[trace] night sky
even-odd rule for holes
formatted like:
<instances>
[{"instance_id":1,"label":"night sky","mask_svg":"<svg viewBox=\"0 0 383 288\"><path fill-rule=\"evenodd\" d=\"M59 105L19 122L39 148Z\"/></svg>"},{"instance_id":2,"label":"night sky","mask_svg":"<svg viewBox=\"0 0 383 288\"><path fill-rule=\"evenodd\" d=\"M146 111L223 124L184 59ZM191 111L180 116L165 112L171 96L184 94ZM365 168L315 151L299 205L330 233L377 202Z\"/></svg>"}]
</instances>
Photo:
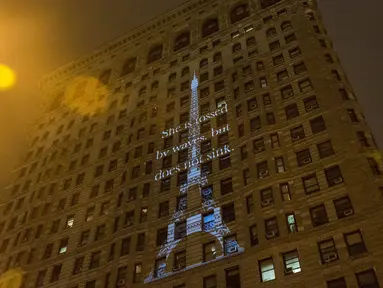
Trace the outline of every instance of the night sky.
<instances>
[{"instance_id":1,"label":"night sky","mask_svg":"<svg viewBox=\"0 0 383 288\"><path fill-rule=\"evenodd\" d=\"M28 130L32 122L41 112L42 99L37 90L37 83L43 75L91 51L95 48L135 27L144 23L186 1L184 0L151 0L129 1L116 0L110 1L102 0L0 0L0 62L9 66L15 70L18 76L18 81L13 89L6 92L0 92L0 188L4 185L7 176L17 163L27 146ZM383 0L319 0L325 24L351 83L362 106L368 122L379 144L383 148L383 120L381 116L383 104L383 74L381 70L383 66L383 36L382 32L383 20L380 14L383 9Z\"/></svg>"}]
</instances>

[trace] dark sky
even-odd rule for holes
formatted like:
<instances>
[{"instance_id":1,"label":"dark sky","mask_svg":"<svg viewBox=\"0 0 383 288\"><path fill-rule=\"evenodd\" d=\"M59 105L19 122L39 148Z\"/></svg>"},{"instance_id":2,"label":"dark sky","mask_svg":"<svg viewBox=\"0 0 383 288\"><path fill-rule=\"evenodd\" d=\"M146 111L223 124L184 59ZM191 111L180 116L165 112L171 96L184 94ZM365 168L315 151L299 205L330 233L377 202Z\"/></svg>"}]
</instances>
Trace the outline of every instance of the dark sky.
<instances>
[{"instance_id":1,"label":"dark sky","mask_svg":"<svg viewBox=\"0 0 383 288\"><path fill-rule=\"evenodd\" d=\"M41 111L41 98L37 90L37 82L45 74L88 52L110 40L186 1L184 0L115 0L111 1L103 0L0 0L0 62L8 65L14 69L18 76L18 81L12 90L0 93L0 165L0 187L7 175L16 164L19 155L26 147L28 128L32 121ZM383 36L382 32L383 20L380 14L383 9L383 0L319 0L325 24L362 107L379 143L383 148L383 121L380 110L383 106L383 73L379 68L383 67Z\"/></svg>"}]
</instances>

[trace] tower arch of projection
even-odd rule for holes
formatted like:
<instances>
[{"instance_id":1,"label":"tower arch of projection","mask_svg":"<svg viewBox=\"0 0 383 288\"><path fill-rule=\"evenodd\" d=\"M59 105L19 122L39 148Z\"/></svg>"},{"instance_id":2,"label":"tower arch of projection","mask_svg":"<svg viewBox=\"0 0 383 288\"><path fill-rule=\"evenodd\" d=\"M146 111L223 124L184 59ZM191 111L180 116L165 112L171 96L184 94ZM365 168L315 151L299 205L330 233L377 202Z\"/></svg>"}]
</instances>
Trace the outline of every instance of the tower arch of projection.
<instances>
[{"instance_id":1,"label":"tower arch of projection","mask_svg":"<svg viewBox=\"0 0 383 288\"><path fill-rule=\"evenodd\" d=\"M179 187L179 195L183 195L187 194L192 186L199 188L191 191L199 191L202 201L201 207L191 215L186 215L185 211L181 209L174 212L168 225L167 241L161 247L156 259L162 259L162 261L157 260L154 268L146 278L144 282L150 282L154 280L163 278L171 275L175 271L171 267L167 268L167 261L174 248L184 239L190 235L196 233L208 233L216 238L221 246L222 255L217 255L213 262L235 253L239 253L245 250L237 244L237 240L228 240L224 242L224 236L229 235L230 231L221 218L221 208L217 206L214 200L212 189L207 186L208 182L207 176L201 169L201 164L206 162L228 154L233 150L228 144L216 149L213 148L209 153L201 154L201 142L208 139L208 138L200 133L200 124L203 123L228 112L228 107L225 101L219 103L217 109L204 115L199 115L198 80L195 73L191 83L191 97L189 121L176 127L165 130L161 132L162 139L175 134L185 129L188 129L188 141L161 151L156 151L156 159L159 160L167 156L182 150L188 149L188 159L184 162L164 170L160 170L155 176L155 180L159 181L167 177L172 176L187 170L187 181ZM214 137L227 132L231 129L228 123L224 127L212 128L210 136ZM177 232L177 225L181 223L187 223L181 234ZM184 270L193 268L202 264L202 262L181 268Z\"/></svg>"}]
</instances>

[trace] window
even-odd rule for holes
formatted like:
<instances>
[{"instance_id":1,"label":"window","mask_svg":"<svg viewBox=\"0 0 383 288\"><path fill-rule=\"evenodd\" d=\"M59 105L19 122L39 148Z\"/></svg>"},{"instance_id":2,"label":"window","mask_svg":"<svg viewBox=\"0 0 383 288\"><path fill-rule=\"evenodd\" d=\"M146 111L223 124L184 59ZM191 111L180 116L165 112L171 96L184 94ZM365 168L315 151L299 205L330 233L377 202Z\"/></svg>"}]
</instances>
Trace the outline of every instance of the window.
<instances>
[{"instance_id":1,"label":"window","mask_svg":"<svg viewBox=\"0 0 383 288\"><path fill-rule=\"evenodd\" d=\"M124 76L133 72L134 72L136 63L137 58L136 60L135 56L134 58L128 59L124 64L122 68L120 76Z\"/></svg>"},{"instance_id":2,"label":"window","mask_svg":"<svg viewBox=\"0 0 383 288\"><path fill-rule=\"evenodd\" d=\"M289 76L288 72L285 68L284 70L280 71L276 74L278 81L282 81L288 78Z\"/></svg>"},{"instance_id":3,"label":"window","mask_svg":"<svg viewBox=\"0 0 383 288\"><path fill-rule=\"evenodd\" d=\"M123 239L122 238L121 245L120 256L124 256L129 254L130 253L131 237L127 237Z\"/></svg>"},{"instance_id":4,"label":"window","mask_svg":"<svg viewBox=\"0 0 383 288\"><path fill-rule=\"evenodd\" d=\"M246 205L247 213L249 214L254 212L254 204L253 197L254 196L250 195L246 197Z\"/></svg>"},{"instance_id":5,"label":"window","mask_svg":"<svg viewBox=\"0 0 383 288\"><path fill-rule=\"evenodd\" d=\"M261 129L261 124L260 117L258 116L253 118L250 121L250 128L251 132L257 131L257 130Z\"/></svg>"},{"instance_id":6,"label":"window","mask_svg":"<svg viewBox=\"0 0 383 288\"><path fill-rule=\"evenodd\" d=\"M64 238L66 239L62 239L60 242L58 253L60 255L66 253L67 251L68 246L69 238Z\"/></svg>"},{"instance_id":7,"label":"window","mask_svg":"<svg viewBox=\"0 0 383 288\"><path fill-rule=\"evenodd\" d=\"M265 282L270 281L275 279L275 270L272 258L269 258L259 261L258 265L259 265L261 280L261 282Z\"/></svg>"},{"instance_id":8,"label":"window","mask_svg":"<svg viewBox=\"0 0 383 288\"><path fill-rule=\"evenodd\" d=\"M87 230L82 232L79 244L79 246L82 246L87 244L90 236L90 230Z\"/></svg>"},{"instance_id":9,"label":"window","mask_svg":"<svg viewBox=\"0 0 383 288\"><path fill-rule=\"evenodd\" d=\"M91 255L90 263L89 268L89 269L93 269L96 268L100 266L101 255L101 251L96 251L98 252L93 252Z\"/></svg>"},{"instance_id":10,"label":"window","mask_svg":"<svg viewBox=\"0 0 383 288\"><path fill-rule=\"evenodd\" d=\"M365 288L378 288L380 287L374 270L373 269L369 269L371 270L368 270L361 272L355 274L357 279L358 285L358 287Z\"/></svg>"},{"instance_id":11,"label":"window","mask_svg":"<svg viewBox=\"0 0 383 288\"><path fill-rule=\"evenodd\" d=\"M302 178L304 189L306 194L310 194L320 190L320 187L317 179L316 174L313 174L303 177Z\"/></svg>"},{"instance_id":12,"label":"window","mask_svg":"<svg viewBox=\"0 0 383 288\"><path fill-rule=\"evenodd\" d=\"M138 233L137 240L136 251L143 251L145 247L145 240L146 236L145 233L140 233L139 235Z\"/></svg>"},{"instance_id":13,"label":"window","mask_svg":"<svg viewBox=\"0 0 383 288\"><path fill-rule=\"evenodd\" d=\"M125 220L124 225L128 227L130 227L134 225L134 210L130 211L127 211L125 215Z\"/></svg>"},{"instance_id":14,"label":"window","mask_svg":"<svg viewBox=\"0 0 383 288\"><path fill-rule=\"evenodd\" d=\"M296 40L296 37L294 33L291 34L284 37L286 45L287 44L288 44Z\"/></svg>"},{"instance_id":15,"label":"window","mask_svg":"<svg viewBox=\"0 0 383 288\"><path fill-rule=\"evenodd\" d=\"M279 186L282 199L282 201L289 201L291 200L291 196L289 184L287 182L285 183L281 183Z\"/></svg>"},{"instance_id":16,"label":"window","mask_svg":"<svg viewBox=\"0 0 383 288\"><path fill-rule=\"evenodd\" d=\"M247 101L247 105L248 109L249 112L254 110L258 108L257 101L257 100L255 97Z\"/></svg>"},{"instance_id":17,"label":"window","mask_svg":"<svg viewBox=\"0 0 383 288\"><path fill-rule=\"evenodd\" d=\"M350 200L348 196L338 199L333 201L337 215L338 219L344 218L350 216L354 214L353 206L352 205Z\"/></svg>"},{"instance_id":18,"label":"window","mask_svg":"<svg viewBox=\"0 0 383 288\"><path fill-rule=\"evenodd\" d=\"M347 285L345 280L342 276L341 278L338 278L333 280L327 281L327 288L347 288Z\"/></svg>"},{"instance_id":19,"label":"window","mask_svg":"<svg viewBox=\"0 0 383 288\"><path fill-rule=\"evenodd\" d=\"M175 224L174 235L174 239L176 240L181 239L186 236L187 230L187 226L186 221L180 221L182 222L178 222Z\"/></svg>"},{"instance_id":20,"label":"window","mask_svg":"<svg viewBox=\"0 0 383 288\"><path fill-rule=\"evenodd\" d=\"M302 73L306 71L307 71L307 69L304 63L302 61L301 63L294 65L294 73L297 75Z\"/></svg>"},{"instance_id":21,"label":"window","mask_svg":"<svg viewBox=\"0 0 383 288\"><path fill-rule=\"evenodd\" d=\"M271 187L269 187L260 191L261 201L261 205L262 207L266 207L272 205L274 202L273 196L273 192Z\"/></svg>"},{"instance_id":22,"label":"window","mask_svg":"<svg viewBox=\"0 0 383 288\"><path fill-rule=\"evenodd\" d=\"M277 32L275 28L270 28L266 31L266 35L268 39L269 38L273 37L277 35Z\"/></svg>"},{"instance_id":23,"label":"window","mask_svg":"<svg viewBox=\"0 0 383 288\"><path fill-rule=\"evenodd\" d=\"M376 175L381 175L381 171L380 170L379 165L375 159L370 157L368 158L367 159L368 163L373 174Z\"/></svg>"},{"instance_id":24,"label":"window","mask_svg":"<svg viewBox=\"0 0 383 288\"><path fill-rule=\"evenodd\" d=\"M357 131L356 134L357 132L357 137L361 146L364 147L370 147L370 145L366 136L364 132L362 131Z\"/></svg>"},{"instance_id":25,"label":"window","mask_svg":"<svg viewBox=\"0 0 383 288\"><path fill-rule=\"evenodd\" d=\"M225 269L226 287L227 288L241 288L241 284L240 277L239 269L238 267L234 267L234 268Z\"/></svg>"},{"instance_id":26,"label":"window","mask_svg":"<svg viewBox=\"0 0 383 288\"><path fill-rule=\"evenodd\" d=\"M281 26L281 30L285 32L286 31L292 29L292 26L290 22L288 21L286 21L282 23Z\"/></svg>"},{"instance_id":27,"label":"window","mask_svg":"<svg viewBox=\"0 0 383 288\"><path fill-rule=\"evenodd\" d=\"M41 259L47 259L51 257L53 249L54 244L52 243L48 244L47 244L44 251L43 258Z\"/></svg>"},{"instance_id":28,"label":"window","mask_svg":"<svg viewBox=\"0 0 383 288\"><path fill-rule=\"evenodd\" d=\"M153 62L162 58L162 56L163 46L161 45L156 45L158 46L154 46L149 52L147 60L147 64L149 64Z\"/></svg>"},{"instance_id":29,"label":"window","mask_svg":"<svg viewBox=\"0 0 383 288\"><path fill-rule=\"evenodd\" d=\"M261 179L269 176L268 164L267 161L263 161L263 162L257 164L257 169L258 179Z\"/></svg>"},{"instance_id":30,"label":"window","mask_svg":"<svg viewBox=\"0 0 383 288\"><path fill-rule=\"evenodd\" d=\"M270 135L271 146L272 148L276 148L280 147L280 143L278 133L274 133Z\"/></svg>"},{"instance_id":31,"label":"window","mask_svg":"<svg viewBox=\"0 0 383 288\"><path fill-rule=\"evenodd\" d=\"M142 282L142 265L141 263L137 263L134 265L135 269L134 267L133 283L138 283Z\"/></svg>"},{"instance_id":32,"label":"window","mask_svg":"<svg viewBox=\"0 0 383 288\"><path fill-rule=\"evenodd\" d=\"M241 44L239 43L235 43L232 47L232 52L233 54L237 52L241 51Z\"/></svg>"},{"instance_id":33,"label":"window","mask_svg":"<svg viewBox=\"0 0 383 288\"><path fill-rule=\"evenodd\" d=\"M228 194L233 192L232 182L232 178L231 177L220 181L221 194L224 195Z\"/></svg>"},{"instance_id":34,"label":"window","mask_svg":"<svg viewBox=\"0 0 383 288\"><path fill-rule=\"evenodd\" d=\"M35 287L42 287L44 283L45 275L46 277L47 270L41 270L43 271L39 271L37 277L35 285Z\"/></svg>"},{"instance_id":35,"label":"window","mask_svg":"<svg viewBox=\"0 0 383 288\"><path fill-rule=\"evenodd\" d=\"M320 116L310 120L310 124L313 135L314 134L321 132L325 130L326 130L326 126L324 120L322 116Z\"/></svg>"},{"instance_id":36,"label":"window","mask_svg":"<svg viewBox=\"0 0 383 288\"><path fill-rule=\"evenodd\" d=\"M317 144L317 147L320 158L324 158L330 156L334 154L334 151L330 140Z\"/></svg>"},{"instance_id":37,"label":"window","mask_svg":"<svg viewBox=\"0 0 383 288\"><path fill-rule=\"evenodd\" d=\"M224 155L220 157L219 158L219 166L220 170L225 169L231 166L230 155L231 154L228 154Z\"/></svg>"},{"instance_id":38,"label":"window","mask_svg":"<svg viewBox=\"0 0 383 288\"><path fill-rule=\"evenodd\" d=\"M310 208L310 213L312 221L314 227L322 225L328 223L328 219L326 209L324 204L323 204Z\"/></svg>"},{"instance_id":39,"label":"window","mask_svg":"<svg viewBox=\"0 0 383 288\"><path fill-rule=\"evenodd\" d=\"M256 67L258 71L263 71L264 69L264 63L261 61L260 61L256 63Z\"/></svg>"},{"instance_id":40,"label":"window","mask_svg":"<svg viewBox=\"0 0 383 288\"><path fill-rule=\"evenodd\" d=\"M329 168L325 169L325 177L326 175L327 182L330 187L341 183L343 182L343 178L340 169L338 165L337 165Z\"/></svg>"},{"instance_id":41,"label":"window","mask_svg":"<svg viewBox=\"0 0 383 288\"><path fill-rule=\"evenodd\" d=\"M61 272L62 266L62 264L57 265L53 266L50 282L55 282L59 280Z\"/></svg>"},{"instance_id":42,"label":"window","mask_svg":"<svg viewBox=\"0 0 383 288\"><path fill-rule=\"evenodd\" d=\"M269 45L270 51L273 51L279 48L280 47L280 43L277 39L277 41L271 42Z\"/></svg>"},{"instance_id":43,"label":"window","mask_svg":"<svg viewBox=\"0 0 383 288\"><path fill-rule=\"evenodd\" d=\"M81 273L83 268L84 261L84 257L79 257L81 258L76 258L75 261L73 270L72 274L76 275L77 274Z\"/></svg>"},{"instance_id":44,"label":"window","mask_svg":"<svg viewBox=\"0 0 383 288\"><path fill-rule=\"evenodd\" d=\"M289 85L284 87L281 89L281 95L283 100L288 98L294 96L294 92L292 87L293 86Z\"/></svg>"},{"instance_id":45,"label":"window","mask_svg":"<svg viewBox=\"0 0 383 288\"><path fill-rule=\"evenodd\" d=\"M143 207L145 208L141 208L140 217L140 223L143 223L147 221L148 211L147 207Z\"/></svg>"},{"instance_id":46,"label":"window","mask_svg":"<svg viewBox=\"0 0 383 288\"><path fill-rule=\"evenodd\" d=\"M231 24L233 24L249 16L250 14L249 8L247 4L243 4L237 6L232 10L230 14Z\"/></svg>"},{"instance_id":47,"label":"window","mask_svg":"<svg viewBox=\"0 0 383 288\"><path fill-rule=\"evenodd\" d=\"M334 79L334 80L339 81L341 81L341 78L338 71L334 70L331 71L331 72Z\"/></svg>"},{"instance_id":48,"label":"window","mask_svg":"<svg viewBox=\"0 0 383 288\"><path fill-rule=\"evenodd\" d=\"M297 162L299 167L302 166L306 165L312 162L311 154L310 153L310 149L307 148L307 149L302 150L296 153Z\"/></svg>"},{"instance_id":49,"label":"window","mask_svg":"<svg viewBox=\"0 0 383 288\"><path fill-rule=\"evenodd\" d=\"M295 47L295 48L289 50L289 55L291 59L293 59L301 55L301 51L299 47Z\"/></svg>"},{"instance_id":50,"label":"window","mask_svg":"<svg viewBox=\"0 0 383 288\"><path fill-rule=\"evenodd\" d=\"M104 223L103 225L99 225L96 230L95 241L97 241L103 239L105 235L105 231L106 227Z\"/></svg>"},{"instance_id":51,"label":"window","mask_svg":"<svg viewBox=\"0 0 383 288\"><path fill-rule=\"evenodd\" d=\"M216 252L217 254L215 243L215 241L213 241L208 243L207 243L203 245L203 261L206 262L210 261L216 258Z\"/></svg>"},{"instance_id":52,"label":"window","mask_svg":"<svg viewBox=\"0 0 383 288\"><path fill-rule=\"evenodd\" d=\"M360 230L359 230L344 234L344 238L346 243L348 252L350 256L357 256L366 252L367 252L367 250L361 233Z\"/></svg>"},{"instance_id":53,"label":"window","mask_svg":"<svg viewBox=\"0 0 383 288\"><path fill-rule=\"evenodd\" d=\"M300 90L300 92L304 93L305 92L311 91L312 89L312 85L310 80L308 79L304 79L306 80L303 80L298 83Z\"/></svg>"},{"instance_id":54,"label":"window","mask_svg":"<svg viewBox=\"0 0 383 288\"><path fill-rule=\"evenodd\" d=\"M359 122L359 121L355 112L354 109L347 109L347 112L349 116L351 122Z\"/></svg>"},{"instance_id":55,"label":"window","mask_svg":"<svg viewBox=\"0 0 383 288\"><path fill-rule=\"evenodd\" d=\"M219 23L217 18L212 18L214 19L209 19L204 22L202 26L202 38L206 37L218 31L219 29Z\"/></svg>"},{"instance_id":56,"label":"window","mask_svg":"<svg viewBox=\"0 0 383 288\"><path fill-rule=\"evenodd\" d=\"M275 124L275 117L273 112L268 112L270 113L266 113L266 120L268 125L272 125Z\"/></svg>"},{"instance_id":57,"label":"window","mask_svg":"<svg viewBox=\"0 0 383 288\"><path fill-rule=\"evenodd\" d=\"M217 286L217 280L216 275L209 275L211 276L204 277L203 280L203 288L216 288Z\"/></svg>"},{"instance_id":58,"label":"window","mask_svg":"<svg viewBox=\"0 0 383 288\"><path fill-rule=\"evenodd\" d=\"M175 40L174 49L174 51L177 51L189 45L190 43L190 33L191 32L187 31L178 36Z\"/></svg>"},{"instance_id":59,"label":"window","mask_svg":"<svg viewBox=\"0 0 383 288\"><path fill-rule=\"evenodd\" d=\"M299 112L298 107L296 103L294 103L285 107L285 112L287 120L290 120L299 116Z\"/></svg>"},{"instance_id":60,"label":"window","mask_svg":"<svg viewBox=\"0 0 383 288\"><path fill-rule=\"evenodd\" d=\"M247 169L244 169L243 172L243 178L244 186L248 185L250 182L250 171L247 167Z\"/></svg>"},{"instance_id":61,"label":"window","mask_svg":"<svg viewBox=\"0 0 383 288\"><path fill-rule=\"evenodd\" d=\"M274 218L266 219L265 222L265 231L266 239L271 239L279 236L279 231L277 217L272 217Z\"/></svg>"},{"instance_id":62,"label":"window","mask_svg":"<svg viewBox=\"0 0 383 288\"><path fill-rule=\"evenodd\" d=\"M281 64L285 61L284 60L283 54L279 54L279 55L273 57L273 62L274 66L276 66Z\"/></svg>"},{"instance_id":63,"label":"window","mask_svg":"<svg viewBox=\"0 0 383 288\"><path fill-rule=\"evenodd\" d=\"M296 250L282 254L283 258L285 271L285 275L289 275L288 274L301 272L301 270L299 258L297 250Z\"/></svg>"},{"instance_id":64,"label":"window","mask_svg":"<svg viewBox=\"0 0 383 288\"><path fill-rule=\"evenodd\" d=\"M296 224L295 214L293 213L288 213L285 215L286 217L288 232L291 233L296 232L298 231L297 222Z\"/></svg>"},{"instance_id":65,"label":"window","mask_svg":"<svg viewBox=\"0 0 383 288\"><path fill-rule=\"evenodd\" d=\"M234 203L230 203L222 207L222 218L223 222L228 223L234 221L235 221L235 212Z\"/></svg>"},{"instance_id":66,"label":"window","mask_svg":"<svg viewBox=\"0 0 383 288\"><path fill-rule=\"evenodd\" d=\"M168 227L164 227L164 228L157 230L157 235L156 244L157 246L161 246L165 244L166 244L167 241Z\"/></svg>"},{"instance_id":67,"label":"window","mask_svg":"<svg viewBox=\"0 0 383 288\"><path fill-rule=\"evenodd\" d=\"M275 161L276 171L277 173L281 173L285 172L285 169L283 157L282 156L280 157L275 157Z\"/></svg>"},{"instance_id":68,"label":"window","mask_svg":"<svg viewBox=\"0 0 383 288\"><path fill-rule=\"evenodd\" d=\"M320 242L318 243L319 251L321 259L322 264L328 263L334 261L338 259L338 255L334 240L332 238Z\"/></svg>"}]
</instances>

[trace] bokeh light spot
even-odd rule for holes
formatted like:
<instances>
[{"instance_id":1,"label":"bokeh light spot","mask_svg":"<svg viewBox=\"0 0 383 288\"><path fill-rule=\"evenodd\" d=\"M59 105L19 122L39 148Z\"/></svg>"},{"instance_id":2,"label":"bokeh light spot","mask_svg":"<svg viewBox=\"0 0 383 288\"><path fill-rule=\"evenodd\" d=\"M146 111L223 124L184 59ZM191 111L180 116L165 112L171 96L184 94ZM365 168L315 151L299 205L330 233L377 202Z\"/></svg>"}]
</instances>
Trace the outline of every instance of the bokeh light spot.
<instances>
[{"instance_id":1,"label":"bokeh light spot","mask_svg":"<svg viewBox=\"0 0 383 288\"><path fill-rule=\"evenodd\" d=\"M9 288L18 288L22 285L23 277L23 272L20 268L16 268L16 269L9 270L0 276L0 287Z\"/></svg>"},{"instance_id":2,"label":"bokeh light spot","mask_svg":"<svg viewBox=\"0 0 383 288\"><path fill-rule=\"evenodd\" d=\"M0 90L7 90L14 86L14 85L16 81L16 77L15 73L11 68L6 65L2 64L0 64Z\"/></svg>"}]
</instances>

